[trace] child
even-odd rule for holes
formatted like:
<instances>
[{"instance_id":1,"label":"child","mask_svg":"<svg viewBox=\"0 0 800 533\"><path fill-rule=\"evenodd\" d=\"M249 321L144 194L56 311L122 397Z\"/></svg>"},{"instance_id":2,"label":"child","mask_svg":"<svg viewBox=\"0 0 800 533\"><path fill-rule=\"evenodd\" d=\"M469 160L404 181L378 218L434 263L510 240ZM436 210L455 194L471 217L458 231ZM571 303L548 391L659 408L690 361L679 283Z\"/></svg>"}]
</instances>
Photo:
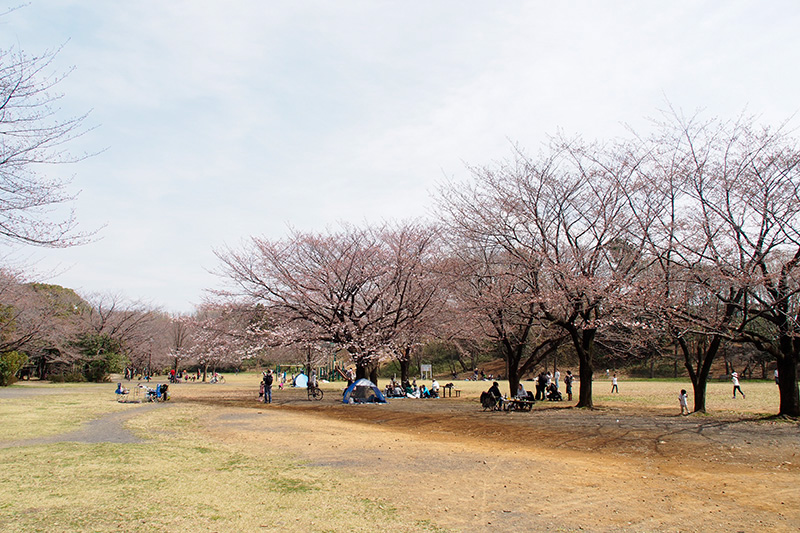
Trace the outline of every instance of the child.
<instances>
[{"instance_id":1,"label":"child","mask_svg":"<svg viewBox=\"0 0 800 533\"><path fill-rule=\"evenodd\" d=\"M688 398L686 389L681 389L679 396L679 401L681 409L681 415L689 415L688 404Z\"/></svg>"},{"instance_id":2,"label":"child","mask_svg":"<svg viewBox=\"0 0 800 533\"><path fill-rule=\"evenodd\" d=\"M732 377L733 389L733 397L735 400L737 389L740 394L741 394L742 398L746 398L740 386L737 372L732 372L731 377Z\"/></svg>"}]
</instances>

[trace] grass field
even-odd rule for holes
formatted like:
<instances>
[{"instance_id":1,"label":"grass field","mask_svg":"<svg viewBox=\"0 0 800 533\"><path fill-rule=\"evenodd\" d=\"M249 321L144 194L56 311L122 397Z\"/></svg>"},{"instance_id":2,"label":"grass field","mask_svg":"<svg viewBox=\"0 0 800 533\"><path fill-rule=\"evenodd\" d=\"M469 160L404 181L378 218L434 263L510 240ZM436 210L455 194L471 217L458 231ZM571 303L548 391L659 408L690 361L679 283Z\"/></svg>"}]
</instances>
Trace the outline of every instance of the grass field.
<instances>
[{"instance_id":1,"label":"grass field","mask_svg":"<svg viewBox=\"0 0 800 533\"><path fill-rule=\"evenodd\" d=\"M29 382L0 391L0 420L4 421L0 441L0 528L3 532L55 531L114 531L159 529L163 531L261 531L278 530L361 531L384 529L411 531L449 530L440 523L402 499L386 497L377 487L374 470L368 478L360 468L333 468L326 464L309 464L291 442L276 446L272 433L309 423L306 418L288 411L266 411L256 403L259 374L226 375L227 384L180 384L172 386L173 401L150 410L141 410L143 405L116 403L113 384L54 385ZM620 394L610 394L611 381L594 381L595 401L601 408L637 412L643 409L671 415L678 412L677 393L682 388L692 391L685 381L619 381ZM729 383L710 383L708 397L709 416L762 416L777 413L778 394L773 382L745 382L741 382L748 399L732 399ZM87 421L115 414L131 415L120 429L147 441L130 443L38 442L34 441L75 430ZM485 382L453 382L462 392L459 402L475 404L478 395L490 385ZM218 407L210 400L252 393L253 409ZM323 383L326 405L333 404L344 386L340 383ZM313 423L316 431L326 433L326 424L316 417ZM275 391L277 403L297 392ZM338 429L331 421L330 434L353 429ZM546 410L554 405L544 401L536 406ZM243 428L258 425L258 429L246 433Z\"/></svg>"}]
</instances>

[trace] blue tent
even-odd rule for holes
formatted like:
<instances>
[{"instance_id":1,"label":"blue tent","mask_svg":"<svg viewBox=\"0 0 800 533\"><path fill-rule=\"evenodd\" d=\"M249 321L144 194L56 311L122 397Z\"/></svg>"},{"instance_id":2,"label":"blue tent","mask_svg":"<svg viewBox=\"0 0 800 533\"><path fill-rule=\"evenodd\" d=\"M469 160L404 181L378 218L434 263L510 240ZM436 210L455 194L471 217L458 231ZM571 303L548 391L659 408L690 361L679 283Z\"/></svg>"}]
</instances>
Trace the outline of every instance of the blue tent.
<instances>
[{"instance_id":1,"label":"blue tent","mask_svg":"<svg viewBox=\"0 0 800 533\"><path fill-rule=\"evenodd\" d=\"M356 381L345 390L343 398L343 403L347 404L354 403L387 403L386 399L377 386L369 380L365 379L360 379Z\"/></svg>"},{"instance_id":2,"label":"blue tent","mask_svg":"<svg viewBox=\"0 0 800 533\"><path fill-rule=\"evenodd\" d=\"M293 386L296 387L306 388L308 384L308 377L303 373L301 373L294 378L294 381Z\"/></svg>"}]
</instances>

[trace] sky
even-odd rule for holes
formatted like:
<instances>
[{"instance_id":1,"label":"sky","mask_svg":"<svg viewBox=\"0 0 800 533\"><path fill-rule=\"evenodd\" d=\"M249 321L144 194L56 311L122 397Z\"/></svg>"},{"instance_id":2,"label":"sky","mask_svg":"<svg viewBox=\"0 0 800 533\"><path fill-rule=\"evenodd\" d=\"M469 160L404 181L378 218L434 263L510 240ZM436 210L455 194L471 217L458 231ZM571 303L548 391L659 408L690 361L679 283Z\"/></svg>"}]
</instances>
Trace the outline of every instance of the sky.
<instances>
[{"instance_id":1,"label":"sky","mask_svg":"<svg viewBox=\"0 0 800 533\"><path fill-rule=\"evenodd\" d=\"M222 287L215 250L240 247L250 237L284 238L291 229L322 232L342 222L358 224L434 216L432 196L442 181L467 179L466 165L486 165L509 157L515 144L534 154L557 132L590 140L627 136L629 127L647 134L652 118L671 105L686 114L733 119L746 112L766 124L797 128L800 108L800 4L794 1L518 1L212 0L33 0L0 17L0 49L17 48L34 55L62 46L52 69L70 73L60 84L60 115L66 118L88 112L87 133L70 145L71 152L96 154L75 164L49 167L52 177L71 178L70 190L79 193L74 205L81 230L101 229L91 243L61 250L0 245L4 260L24 267L35 278L74 289L84 296L112 294L174 313L191 313L210 289Z\"/></svg>"}]
</instances>

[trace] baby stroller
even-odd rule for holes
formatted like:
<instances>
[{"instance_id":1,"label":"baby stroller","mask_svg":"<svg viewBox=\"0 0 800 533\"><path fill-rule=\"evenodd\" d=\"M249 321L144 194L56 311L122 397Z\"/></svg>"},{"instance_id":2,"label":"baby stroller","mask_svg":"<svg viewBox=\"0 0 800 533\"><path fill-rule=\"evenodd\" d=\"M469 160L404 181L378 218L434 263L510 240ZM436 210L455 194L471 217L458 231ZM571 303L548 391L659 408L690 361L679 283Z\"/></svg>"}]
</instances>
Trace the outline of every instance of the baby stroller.
<instances>
[{"instance_id":1,"label":"baby stroller","mask_svg":"<svg viewBox=\"0 0 800 533\"><path fill-rule=\"evenodd\" d=\"M150 402L167 401L170 397L167 383L162 385L156 385L155 389L149 387L145 387L146 391L146 401Z\"/></svg>"},{"instance_id":2,"label":"baby stroller","mask_svg":"<svg viewBox=\"0 0 800 533\"><path fill-rule=\"evenodd\" d=\"M547 390L547 397L546 395L548 401L563 401L563 396L555 385L556 384L551 384Z\"/></svg>"}]
</instances>

